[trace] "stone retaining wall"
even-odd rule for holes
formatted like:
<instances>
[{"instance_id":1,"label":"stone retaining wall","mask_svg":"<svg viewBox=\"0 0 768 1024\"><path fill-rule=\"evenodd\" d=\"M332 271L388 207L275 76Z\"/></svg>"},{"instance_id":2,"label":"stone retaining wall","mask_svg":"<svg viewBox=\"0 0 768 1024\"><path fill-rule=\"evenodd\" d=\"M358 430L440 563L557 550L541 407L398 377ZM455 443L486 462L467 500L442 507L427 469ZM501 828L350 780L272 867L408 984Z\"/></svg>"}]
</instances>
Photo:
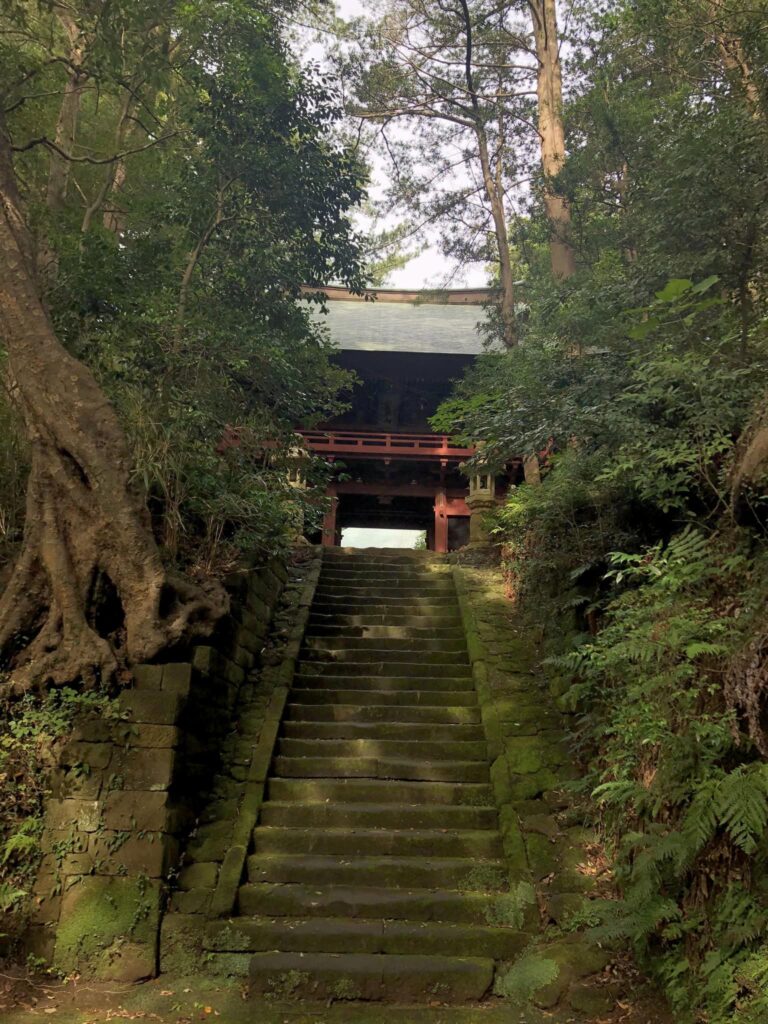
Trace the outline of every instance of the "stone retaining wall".
<instances>
[{"instance_id":1,"label":"stone retaining wall","mask_svg":"<svg viewBox=\"0 0 768 1024\"><path fill-rule=\"evenodd\" d=\"M288 576L284 566L276 562L229 579L233 609L208 646L195 648L191 661L136 666L132 686L119 696L114 718L89 717L78 721L54 774L42 841L43 856L35 887L28 948L63 972L110 979L136 980L156 974L160 925L168 881L177 867L181 843L196 823L223 757L245 758L232 731L233 712L248 685L247 676L259 662L272 615Z\"/></svg>"}]
</instances>

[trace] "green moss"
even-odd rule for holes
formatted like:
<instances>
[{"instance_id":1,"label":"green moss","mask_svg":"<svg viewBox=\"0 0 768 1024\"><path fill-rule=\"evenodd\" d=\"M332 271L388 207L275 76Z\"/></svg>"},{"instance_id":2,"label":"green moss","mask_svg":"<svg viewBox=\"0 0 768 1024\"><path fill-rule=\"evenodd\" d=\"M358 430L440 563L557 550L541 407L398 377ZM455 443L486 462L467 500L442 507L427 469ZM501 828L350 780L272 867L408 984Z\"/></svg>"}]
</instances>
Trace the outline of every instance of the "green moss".
<instances>
[{"instance_id":1,"label":"green moss","mask_svg":"<svg viewBox=\"0 0 768 1024\"><path fill-rule=\"evenodd\" d=\"M296 970L289 970L269 979L269 992L266 998L273 1000L291 1000L298 997L301 987L309 982L310 974Z\"/></svg>"},{"instance_id":2,"label":"green moss","mask_svg":"<svg viewBox=\"0 0 768 1024\"><path fill-rule=\"evenodd\" d=\"M525 920L527 909L536 905L536 894L534 888L529 882L519 881L511 887L509 892L500 894L485 910L485 916L489 925L493 926L506 927L518 930L522 928Z\"/></svg>"},{"instance_id":3,"label":"green moss","mask_svg":"<svg viewBox=\"0 0 768 1024\"><path fill-rule=\"evenodd\" d=\"M535 736L531 737L521 736L509 741L506 750L507 760L511 774L527 775L536 773L546 766L549 759L548 744L543 740Z\"/></svg>"},{"instance_id":4,"label":"green moss","mask_svg":"<svg viewBox=\"0 0 768 1024\"><path fill-rule=\"evenodd\" d=\"M337 980L330 989L330 997L332 1001L350 1001L362 999L362 991L358 988L350 978L342 977Z\"/></svg>"},{"instance_id":5,"label":"green moss","mask_svg":"<svg viewBox=\"0 0 768 1024\"><path fill-rule=\"evenodd\" d=\"M85 877L64 894L61 917L56 939L54 967L67 974L76 971L82 975L96 977L120 977L119 963L123 952L130 947L130 958L135 962L137 976L147 976L153 973L158 936L160 891L158 883L144 878L102 877ZM145 950L146 971L138 964L140 948Z\"/></svg>"},{"instance_id":6,"label":"green moss","mask_svg":"<svg viewBox=\"0 0 768 1024\"><path fill-rule=\"evenodd\" d=\"M170 973L184 975L200 974L203 968L203 952L202 945L206 919L197 916L175 913L169 913L163 917L160 941L160 973L165 974Z\"/></svg>"}]
</instances>

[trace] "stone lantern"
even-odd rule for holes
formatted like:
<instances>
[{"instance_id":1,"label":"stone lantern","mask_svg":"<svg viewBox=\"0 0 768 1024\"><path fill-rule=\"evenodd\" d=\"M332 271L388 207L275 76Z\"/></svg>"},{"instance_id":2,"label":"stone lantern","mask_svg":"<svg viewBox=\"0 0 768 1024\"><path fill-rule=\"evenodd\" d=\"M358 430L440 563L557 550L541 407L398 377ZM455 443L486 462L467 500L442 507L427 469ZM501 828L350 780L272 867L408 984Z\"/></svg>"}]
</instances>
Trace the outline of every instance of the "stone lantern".
<instances>
[{"instance_id":1,"label":"stone lantern","mask_svg":"<svg viewBox=\"0 0 768 1024\"><path fill-rule=\"evenodd\" d=\"M481 466L474 467L469 478L469 494L465 502L470 510L470 534L469 541L470 545L481 545L490 543L490 535L485 524L485 517L496 508L495 494L496 484L496 477L488 468Z\"/></svg>"}]
</instances>

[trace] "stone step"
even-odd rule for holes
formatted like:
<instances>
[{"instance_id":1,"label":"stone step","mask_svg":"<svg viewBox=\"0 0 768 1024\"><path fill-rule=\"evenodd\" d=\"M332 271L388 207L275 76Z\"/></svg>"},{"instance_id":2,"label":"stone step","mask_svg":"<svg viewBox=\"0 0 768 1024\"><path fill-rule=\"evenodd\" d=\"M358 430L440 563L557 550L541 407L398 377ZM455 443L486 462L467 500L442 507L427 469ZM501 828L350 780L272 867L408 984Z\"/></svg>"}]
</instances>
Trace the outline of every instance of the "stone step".
<instances>
[{"instance_id":1,"label":"stone step","mask_svg":"<svg viewBox=\"0 0 768 1024\"><path fill-rule=\"evenodd\" d=\"M367 617L383 618L394 623L403 620L410 622L416 618L439 616L449 616L453 621L457 621L458 611L455 599L425 599L420 602L408 602L404 603L363 600L351 600L318 602L313 607L313 616L334 617L352 615L363 615Z\"/></svg>"},{"instance_id":2,"label":"stone step","mask_svg":"<svg viewBox=\"0 0 768 1024\"><path fill-rule=\"evenodd\" d=\"M483 783L489 778L488 763L478 761L442 761L408 760L400 758L346 757L290 757L276 756L273 761L273 771L276 778L316 779L353 778Z\"/></svg>"},{"instance_id":3,"label":"stone step","mask_svg":"<svg viewBox=\"0 0 768 1024\"><path fill-rule=\"evenodd\" d=\"M332 574L325 570L317 581L317 588L321 587L325 590L336 590L340 591L366 589L396 593L401 590L438 591L456 595L456 587L450 574L445 572L435 573L416 572L406 575L399 572L382 573L364 572L341 572Z\"/></svg>"},{"instance_id":4,"label":"stone step","mask_svg":"<svg viewBox=\"0 0 768 1024\"><path fill-rule=\"evenodd\" d=\"M461 633L443 637L427 636L426 631L424 636L357 636L341 633L331 636L326 635L318 636L306 635L304 641L304 650L334 652L334 656L343 651L359 651L361 655L370 652L381 658L383 653L427 652L450 653L459 652L466 655L466 640Z\"/></svg>"},{"instance_id":5,"label":"stone step","mask_svg":"<svg viewBox=\"0 0 768 1024\"><path fill-rule=\"evenodd\" d=\"M413 628L430 632L433 628L463 631L459 611L446 606L445 611L435 614L412 615L395 611L391 614L369 614L362 612L355 614L325 614L311 610L309 620L309 628L313 630L324 628L337 629L361 627L365 629L373 627L396 628L400 627Z\"/></svg>"},{"instance_id":6,"label":"stone step","mask_svg":"<svg viewBox=\"0 0 768 1024\"><path fill-rule=\"evenodd\" d=\"M353 569L324 567L319 577L319 582L338 586L349 583L354 585L373 586L412 586L424 583L433 583L445 586L454 586L451 572L442 568L436 571L416 568L393 567L388 569Z\"/></svg>"},{"instance_id":7,"label":"stone step","mask_svg":"<svg viewBox=\"0 0 768 1024\"><path fill-rule=\"evenodd\" d=\"M495 959L509 959L517 955L531 937L506 928L466 924L409 922L405 921L328 918L282 918L277 920L262 916L239 919L235 929L223 922L212 922L207 926L203 940L203 950L213 952L260 952L349 953L469 957L480 951Z\"/></svg>"},{"instance_id":8,"label":"stone step","mask_svg":"<svg viewBox=\"0 0 768 1024\"><path fill-rule=\"evenodd\" d=\"M255 954L250 963L248 993L249 997L273 996L284 988L286 976L292 979L291 998L321 1000L341 998L404 1003L413 1002L433 1002L438 995L441 1002L467 1002L481 999L492 984L494 969L493 959L481 959L373 954L342 954L270 952Z\"/></svg>"},{"instance_id":9,"label":"stone step","mask_svg":"<svg viewBox=\"0 0 768 1024\"><path fill-rule=\"evenodd\" d=\"M356 563L368 565L380 563L388 565L398 563L414 565L421 565L427 567L431 564L439 566L448 564L443 554L423 550L407 549L370 548L364 549L331 547L323 549L323 564L344 564L351 565Z\"/></svg>"},{"instance_id":10,"label":"stone step","mask_svg":"<svg viewBox=\"0 0 768 1024\"><path fill-rule=\"evenodd\" d=\"M445 649L444 642L440 642L441 646L437 650L427 649L417 642L375 640L369 641L360 649L337 648L332 641L324 641L321 649L309 648L305 645L301 657L302 661L328 661L350 663L365 665L369 663L400 664L419 664L438 665L453 664L468 665L469 661L464 642L459 650Z\"/></svg>"},{"instance_id":11,"label":"stone step","mask_svg":"<svg viewBox=\"0 0 768 1024\"><path fill-rule=\"evenodd\" d=\"M435 857L357 856L348 861L339 857L305 854L261 853L248 856L248 881L296 884L314 884L319 887L335 885L387 886L411 888L430 888L484 891L483 885L478 881L477 860L468 858ZM481 865L490 872L495 870L503 878L504 864L500 861L483 860Z\"/></svg>"},{"instance_id":12,"label":"stone step","mask_svg":"<svg viewBox=\"0 0 768 1024\"><path fill-rule=\"evenodd\" d=\"M341 722L366 723L384 722L425 723L467 725L479 724L481 720L478 706L454 707L378 705L363 705L358 703L340 704L307 704L293 701L286 706L285 717L288 721ZM293 690L292 695L300 691Z\"/></svg>"},{"instance_id":13,"label":"stone step","mask_svg":"<svg viewBox=\"0 0 768 1024\"><path fill-rule=\"evenodd\" d=\"M333 739L363 739L409 741L423 740L450 743L459 741L464 742L485 742L485 734L481 725L427 724L388 721L380 722L326 722L284 721L281 728L281 734L287 738L328 740Z\"/></svg>"},{"instance_id":14,"label":"stone step","mask_svg":"<svg viewBox=\"0 0 768 1024\"><path fill-rule=\"evenodd\" d=\"M337 577L357 577L366 576L394 578L402 577L429 578L444 580L453 580L452 568L445 563L421 564L413 562L398 562L391 560L336 563L323 564L321 568L321 576Z\"/></svg>"},{"instance_id":15,"label":"stone step","mask_svg":"<svg viewBox=\"0 0 768 1024\"><path fill-rule=\"evenodd\" d=\"M402 625L370 625L310 624L304 637L313 641L322 640L347 640L352 639L381 640L428 641L459 640L465 645L465 634L459 626L427 626L423 627Z\"/></svg>"},{"instance_id":16,"label":"stone step","mask_svg":"<svg viewBox=\"0 0 768 1024\"><path fill-rule=\"evenodd\" d=\"M410 676L415 678L426 677L442 677L446 675L466 679L472 674L468 664L461 662L428 662L388 660L366 662L341 660L336 662L317 659L304 659L297 665L297 674L351 675L360 677L381 676L395 677ZM447 664L453 669L450 673L445 672Z\"/></svg>"},{"instance_id":17,"label":"stone step","mask_svg":"<svg viewBox=\"0 0 768 1024\"><path fill-rule=\"evenodd\" d=\"M329 604L334 605L353 602L357 602L362 605L379 604L396 607L413 607L417 608L433 604L456 605L457 601L455 590L445 587L425 586L381 588L374 587L330 586L318 586L315 593L315 600L318 605Z\"/></svg>"},{"instance_id":18,"label":"stone step","mask_svg":"<svg viewBox=\"0 0 768 1024\"><path fill-rule=\"evenodd\" d=\"M495 807L435 805L320 803L300 804L270 800L261 806L259 823L268 826L294 827L299 823L304 827L383 829L398 828L425 829L497 829L498 817Z\"/></svg>"},{"instance_id":19,"label":"stone step","mask_svg":"<svg viewBox=\"0 0 768 1024\"><path fill-rule=\"evenodd\" d=\"M464 923L485 924L494 919L494 909L499 897L494 894L424 889L390 889L381 887L339 886L324 888L313 885L257 883L249 883L240 887L238 894L238 905L240 914L273 917L328 918L406 920L414 922L436 921L450 923Z\"/></svg>"},{"instance_id":20,"label":"stone step","mask_svg":"<svg viewBox=\"0 0 768 1024\"><path fill-rule=\"evenodd\" d=\"M387 757L400 756L410 760L421 758L432 760L480 761L487 763L487 747L485 742L412 740L392 739L299 739L279 738L277 754L288 757Z\"/></svg>"},{"instance_id":21,"label":"stone step","mask_svg":"<svg viewBox=\"0 0 768 1024\"><path fill-rule=\"evenodd\" d=\"M376 690L393 692L413 689L416 684L421 691L464 690L474 692L474 683L470 676L463 678L449 677L443 678L421 677L416 682L410 677L390 677L377 676L369 677L310 675L302 674L296 676L294 691L300 689L331 689L341 686L346 690Z\"/></svg>"},{"instance_id":22,"label":"stone step","mask_svg":"<svg viewBox=\"0 0 768 1024\"><path fill-rule=\"evenodd\" d=\"M366 780L358 779L327 779L305 780L270 777L266 786L269 800L297 803L333 802L359 804L407 804L454 805L480 807L493 806L493 796L490 784L465 783L460 784L437 782Z\"/></svg>"},{"instance_id":23,"label":"stone step","mask_svg":"<svg viewBox=\"0 0 768 1024\"><path fill-rule=\"evenodd\" d=\"M297 687L291 689L291 699L293 703L327 705L336 704L349 705L378 706L443 707L447 708L472 707L477 705L477 693L473 690L407 690L397 691L354 689L337 689L329 687L321 689ZM334 686L338 684L338 678L334 676Z\"/></svg>"},{"instance_id":24,"label":"stone step","mask_svg":"<svg viewBox=\"0 0 768 1024\"><path fill-rule=\"evenodd\" d=\"M396 591L419 597L419 592L425 590L455 594L455 585L451 576L444 573L439 576L426 573L408 578L395 574L387 576L373 573L355 576L347 575L340 579L330 577L321 572L317 586L325 590L343 590Z\"/></svg>"},{"instance_id":25,"label":"stone step","mask_svg":"<svg viewBox=\"0 0 768 1024\"><path fill-rule=\"evenodd\" d=\"M495 830L449 830L419 829L405 830L393 828L385 829L369 829L289 827L261 825L253 830L253 849L257 857L261 854L309 854L347 858L396 856L401 857L460 857L498 859L503 856L500 836Z\"/></svg>"}]
</instances>

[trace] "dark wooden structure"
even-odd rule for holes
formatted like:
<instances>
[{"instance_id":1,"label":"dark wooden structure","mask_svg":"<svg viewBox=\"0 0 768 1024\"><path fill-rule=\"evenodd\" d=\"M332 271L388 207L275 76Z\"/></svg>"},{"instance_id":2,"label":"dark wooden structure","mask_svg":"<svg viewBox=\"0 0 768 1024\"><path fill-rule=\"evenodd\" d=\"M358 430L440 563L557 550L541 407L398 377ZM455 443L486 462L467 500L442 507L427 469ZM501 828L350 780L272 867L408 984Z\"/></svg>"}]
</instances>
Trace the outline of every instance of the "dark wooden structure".
<instances>
[{"instance_id":1,"label":"dark wooden structure","mask_svg":"<svg viewBox=\"0 0 768 1024\"><path fill-rule=\"evenodd\" d=\"M323 525L322 544L338 545L344 527L355 526L425 530L428 548L442 553L465 545L469 539L468 481L459 466L476 452L474 448L456 447L448 437L431 432L429 419L482 348L476 326L490 292L480 289L432 293L377 290L367 302L338 289L330 289L326 324L339 349L338 362L356 373L360 382L354 391L350 409L342 416L316 430L302 432L305 447L333 463L343 465L344 473L327 488L332 505Z\"/></svg>"}]
</instances>

